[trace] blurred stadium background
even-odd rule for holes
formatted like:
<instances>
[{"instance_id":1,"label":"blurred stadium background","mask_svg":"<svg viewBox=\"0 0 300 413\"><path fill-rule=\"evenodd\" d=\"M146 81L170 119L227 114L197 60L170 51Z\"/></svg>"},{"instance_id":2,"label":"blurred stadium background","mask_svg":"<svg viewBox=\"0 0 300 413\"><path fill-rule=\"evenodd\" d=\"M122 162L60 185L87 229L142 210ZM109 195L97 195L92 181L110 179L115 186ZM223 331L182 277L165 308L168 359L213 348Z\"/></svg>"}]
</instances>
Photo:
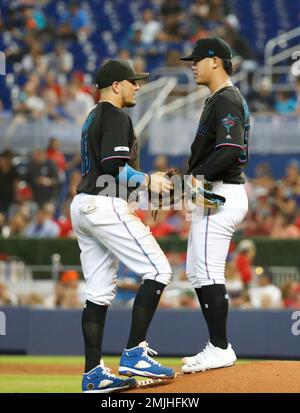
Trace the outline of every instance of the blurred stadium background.
<instances>
[{"instance_id":1,"label":"blurred stadium background","mask_svg":"<svg viewBox=\"0 0 300 413\"><path fill-rule=\"evenodd\" d=\"M232 241L226 270L231 309L238 331L247 323L248 317L257 317L256 333L264 342L254 352L242 342L238 343L241 355L287 357L300 358L300 349L289 352L299 338L291 332L293 312L300 308L300 76L300 0L118 0L60 1L2 0L0 19L0 50L5 54L6 72L0 79L0 307L7 316L6 336L0 336L0 352L9 353L51 354L51 348L45 344L51 331L55 340L57 318L52 318L56 311L66 324L73 313L77 323L84 299L84 288L78 250L70 222L69 206L80 178L79 143L83 119L99 97L93 81L94 72L108 58L130 59L137 71L150 71L149 80L142 85L135 108L130 111L142 148L141 166L146 171L177 166L183 173L204 101L208 95L208 89L196 87L187 64L179 60L179 56L190 51L196 38L218 35L228 41L234 52L234 73L232 79L246 97L251 111L250 163L247 172L247 190L250 202L249 214ZM185 277L185 255L189 224L183 211L162 211L155 222L147 211L139 211L140 216L166 251L174 272L173 281L162 297L159 321L167 323L165 315L172 317L171 312L184 323L198 306L195 296ZM119 271L117 295L113 307L127 316L140 278L121 265ZM31 310L51 321L51 329L44 328L45 340L28 348L19 344ZM273 335L280 334L282 330L271 330L268 338L265 328L282 316L282 323L288 323L277 349L269 350ZM67 348L63 344L53 350L55 354L67 354ZM81 341L70 353L81 354ZM10 323L10 316L15 318L22 326ZM170 353L169 347L162 344L165 354ZM79 321L74 328L80 336Z\"/></svg>"}]
</instances>

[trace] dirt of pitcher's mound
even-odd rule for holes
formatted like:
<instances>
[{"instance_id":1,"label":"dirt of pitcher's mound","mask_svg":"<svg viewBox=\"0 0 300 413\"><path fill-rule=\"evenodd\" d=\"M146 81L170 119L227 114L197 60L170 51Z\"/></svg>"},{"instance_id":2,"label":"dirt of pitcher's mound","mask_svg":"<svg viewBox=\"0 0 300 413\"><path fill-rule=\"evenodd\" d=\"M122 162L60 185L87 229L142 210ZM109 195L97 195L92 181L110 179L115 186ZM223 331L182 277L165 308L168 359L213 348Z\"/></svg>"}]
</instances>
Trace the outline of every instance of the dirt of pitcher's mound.
<instances>
[{"instance_id":1,"label":"dirt of pitcher's mound","mask_svg":"<svg viewBox=\"0 0 300 413\"><path fill-rule=\"evenodd\" d=\"M143 387L130 390L129 393L263 393L265 392L278 393L300 392L300 362L296 361L256 361L230 367L191 374L181 375L177 368L178 374L176 378L161 385L159 383L154 387ZM77 364L64 366L52 364L38 364L0 363L0 374L43 375L82 375L82 366ZM113 372L117 374L117 366L111 366Z\"/></svg>"},{"instance_id":2,"label":"dirt of pitcher's mound","mask_svg":"<svg viewBox=\"0 0 300 413\"><path fill-rule=\"evenodd\" d=\"M172 381L164 385L151 388L139 388L130 390L129 393L287 393L291 392L300 393L300 362L284 361L263 361L261 362L250 362L246 364L238 365L231 367L190 374L179 375Z\"/></svg>"}]
</instances>

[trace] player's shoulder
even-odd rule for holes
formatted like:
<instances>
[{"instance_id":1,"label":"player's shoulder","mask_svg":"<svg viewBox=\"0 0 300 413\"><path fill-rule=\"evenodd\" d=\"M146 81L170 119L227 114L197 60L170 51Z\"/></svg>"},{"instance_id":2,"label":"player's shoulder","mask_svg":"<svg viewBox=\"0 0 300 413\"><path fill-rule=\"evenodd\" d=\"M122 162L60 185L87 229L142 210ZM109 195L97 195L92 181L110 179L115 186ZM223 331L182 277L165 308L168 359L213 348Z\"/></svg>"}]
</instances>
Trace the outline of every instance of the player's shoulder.
<instances>
[{"instance_id":1,"label":"player's shoulder","mask_svg":"<svg viewBox=\"0 0 300 413\"><path fill-rule=\"evenodd\" d=\"M102 123L110 125L119 125L120 127L127 128L125 129L130 128L132 123L130 118L128 114L123 110L111 104L105 102L101 105L103 105L102 114Z\"/></svg>"},{"instance_id":2,"label":"player's shoulder","mask_svg":"<svg viewBox=\"0 0 300 413\"><path fill-rule=\"evenodd\" d=\"M215 105L222 106L228 104L236 106L236 108L243 108L243 98L238 88L234 86L232 87L228 87L223 90L219 93L215 102Z\"/></svg>"},{"instance_id":3,"label":"player's shoulder","mask_svg":"<svg viewBox=\"0 0 300 413\"><path fill-rule=\"evenodd\" d=\"M102 115L106 117L107 118L112 118L118 120L116 121L125 120L129 117L128 116L122 109L114 105L109 102L99 102L97 106L97 110L102 113Z\"/></svg>"},{"instance_id":4,"label":"player's shoulder","mask_svg":"<svg viewBox=\"0 0 300 413\"><path fill-rule=\"evenodd\" d=\"M224 101L225 100L231 100L239 102L243 99L241 94L238 88L234 86L230 86L232 87L227 87L220 91L218 98L218 100Z\"/></svg>"}]
</instances>

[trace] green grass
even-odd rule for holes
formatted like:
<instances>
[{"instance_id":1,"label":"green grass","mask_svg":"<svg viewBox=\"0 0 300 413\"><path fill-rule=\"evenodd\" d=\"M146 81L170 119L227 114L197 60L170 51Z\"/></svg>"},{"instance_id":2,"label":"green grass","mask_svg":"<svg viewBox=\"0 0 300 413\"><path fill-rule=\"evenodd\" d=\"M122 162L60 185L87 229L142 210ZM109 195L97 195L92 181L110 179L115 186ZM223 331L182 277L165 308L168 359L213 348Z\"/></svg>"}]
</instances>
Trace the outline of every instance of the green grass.
<instances>
[{"instance_id":1,"label":"green grass","mask_svg":"<svg viewBox=\"0 0 300 413\"><path fill-rule=\"evenodd\" d=\"M33 356L15 355L11 356L5 355L0 355L0 366L2 362L6 364L12 363L13 364L19 363L23 365L34 364L59 365L61 366L66 365L79 365L83 366L84 362L84 358L81 356ZM157 359L160 363L175 367L180 366L181 362L181 358L169 357L161 357ZM112 364L118 365L120 358L119 356L104 356L105 364L108 366ZM246 363L253 360L244 359L240 359L236 364L241 364Z\"/></svg>"},{"instance_id":2,"label":"green grass","mask_svg":"<svg viewBox=\"0 0 300 413\"><path fill-rule=\"evenodd\" d=\"M33 356L15 355L9 356L11 355L0 355L0 366L2 362L3 363L21 363L26 365L29 364L37 364L64 365L83 364L84 360L83 356Z\"/></svg>"},{"instance_id":3,"label":"green grass","mask_svg":"<svg viewBox=\"0 0 300 413\"><path fill-rule=\"evenodd\" d=\"M0 374L0 393L77 393L81 391L81 376L77 375L28 375L22 374L18 375L12 374ZM62 366L77 365L82 368L85 360L80 356L0 356L0 368L2 363L9 364L9 363L14 364L26 365L31 364L42 365L57 365ZM179 367L181 363L181 358L158 358L158 361L168 366ZM106 356L104 359L107 366L118 365L119 357ZM237 364L243 364L249 362L249 360L239 360Z\"/></svg>"},{"instance_id":4,"label":"green grass","mask_svg":"<svg viewBox=\"0 0 300 413\"><path fill-rule=\"evenodd\" d=\"M24 376L20 375L0 375L0 393L78 393L80 390L81 381L81 377L75 376L65 375L67 376L61 375L58 376L54 375L50 376L44 375L28 375Z\"/></svg>"},{"instance_id":5,"label":"green grass","mask_svg":"<svg viewBox=\"0 0 300 413\"><path fill-rule=\"evenodd\" d=\"M16 355L10 356L0 355L0 366L2 362L3 363L7 364L7 363L27 365L30 364L36 364L57 365L61 366L66 365L84 365L84 358L80 356L17 356ZM179 366L182 358L174 358L166 357L164 358L157 358L160 362L167 365L171 365L175 367ZM104 356L104 361L107 366L111 365L118 365L121 356Z\"/></svg>"}]
</instances>

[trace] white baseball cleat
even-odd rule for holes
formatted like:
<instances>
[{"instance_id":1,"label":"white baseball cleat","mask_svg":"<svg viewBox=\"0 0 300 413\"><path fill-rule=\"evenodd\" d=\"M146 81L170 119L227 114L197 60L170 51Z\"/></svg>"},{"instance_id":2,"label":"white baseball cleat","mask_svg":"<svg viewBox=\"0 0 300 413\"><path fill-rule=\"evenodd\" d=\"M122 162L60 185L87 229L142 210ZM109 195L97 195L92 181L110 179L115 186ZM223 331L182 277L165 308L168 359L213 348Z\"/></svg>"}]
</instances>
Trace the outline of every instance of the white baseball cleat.
<instances>
[{"instance_id":1,"label":"white baseball cleat","mask_svg":"<svg viewBox=\"0 0 300 413\"><path fill-rule=\"evenodd\" d=\"M232 366L237 358L230 344L229 343L227 349L222 349L218 347L213 346L209 341L204 350L196 355L191 357L186 357L182 359L182 367L181 369L183 373L187 373L198 372L218 368Z\"/></svg>"}]
</instances>

